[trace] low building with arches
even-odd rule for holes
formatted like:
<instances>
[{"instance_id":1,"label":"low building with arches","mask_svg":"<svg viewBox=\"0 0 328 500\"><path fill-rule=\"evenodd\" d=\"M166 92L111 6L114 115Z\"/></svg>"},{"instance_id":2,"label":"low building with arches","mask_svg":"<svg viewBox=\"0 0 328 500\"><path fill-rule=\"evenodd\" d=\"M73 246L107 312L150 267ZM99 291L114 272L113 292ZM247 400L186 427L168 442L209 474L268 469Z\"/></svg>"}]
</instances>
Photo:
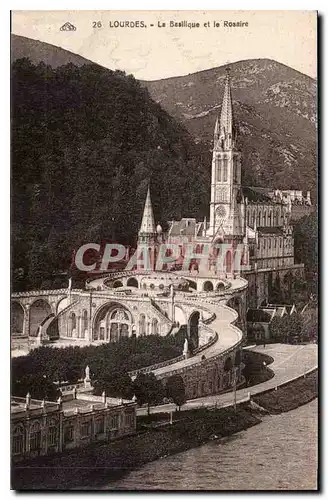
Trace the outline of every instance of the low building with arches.
<instances>
[{"instance_id":1,"label":"low building with arches","mask_svg":"<svg viewBox=\"0 0 328 500\"><path fill-rule=\"evenodd\" d=\"M26 398L12 397L11 402L11 439L12 461L17 462L27 459L59 452L85 446L98 442L106 442L136 433L136 404L131 401L112 398L93 396L83 391L72 391L65 393L57 402L34 400L27 394Z\"/></svg>"}]
</instances>

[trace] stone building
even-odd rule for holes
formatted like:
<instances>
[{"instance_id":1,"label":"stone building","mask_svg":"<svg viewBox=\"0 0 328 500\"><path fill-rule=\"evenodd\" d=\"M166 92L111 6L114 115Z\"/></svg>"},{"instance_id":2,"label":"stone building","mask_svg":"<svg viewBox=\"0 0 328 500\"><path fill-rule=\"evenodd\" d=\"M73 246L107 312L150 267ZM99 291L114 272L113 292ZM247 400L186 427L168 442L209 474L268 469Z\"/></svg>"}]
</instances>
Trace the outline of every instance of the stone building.
<instances>
[{"instance_id":1,"label":"stone building","mask_svg":"<svg viewBox=\"0 0 328 500\"><path fill-rule=\"evenodd\" d=\"M74 448L82 447L95 442L108 442L123 436L134 434L136 430L136 404L131 401L120 401L113 398L98 397L73 391L65 394L56 402L42 401L31 399L29 394L24 398L13 396L11 400L11 439L12 459L16 461L59 452Z\"/></svg>"}]
</instances>

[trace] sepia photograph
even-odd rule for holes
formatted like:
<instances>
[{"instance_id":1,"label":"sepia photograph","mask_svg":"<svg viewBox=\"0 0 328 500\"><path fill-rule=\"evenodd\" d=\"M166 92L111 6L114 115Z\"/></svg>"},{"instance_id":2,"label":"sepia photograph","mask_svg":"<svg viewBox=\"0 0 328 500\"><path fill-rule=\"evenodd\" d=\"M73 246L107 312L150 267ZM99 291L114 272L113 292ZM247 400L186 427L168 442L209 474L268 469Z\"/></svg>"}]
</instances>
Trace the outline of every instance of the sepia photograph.
<instances>
[{"instance_id":1,"label":"sepia photograph","mask_svg":"<svg viewBox=\"0 0 328 500\"><path fill-rule=\"evenodd\" d=\"M132 491L201 492L218 491L318 491L318 315L318 174L317 43L318 15L315 10L163 11L12 10L11 14L10 102L11 192L10 389L11 489L21 491Z\"/></svg>"}]
</instances>

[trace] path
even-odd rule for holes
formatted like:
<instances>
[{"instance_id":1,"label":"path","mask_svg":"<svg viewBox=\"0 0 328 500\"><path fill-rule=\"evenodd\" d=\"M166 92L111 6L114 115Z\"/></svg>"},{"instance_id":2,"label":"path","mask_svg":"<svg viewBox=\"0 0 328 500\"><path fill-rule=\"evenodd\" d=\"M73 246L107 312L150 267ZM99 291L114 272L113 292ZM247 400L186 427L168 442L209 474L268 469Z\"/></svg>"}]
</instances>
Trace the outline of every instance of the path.
<instances>
[{"instance_id":1,"label":"path","mask_svg":"<svg viewBox=\"0 0 328 500\"><path fill-rule=\"evenodd\" d=\"M282 384L292 379L302 375L306 372L318 366L318 346L315 344L297 345L281 344L272 344L265 347L262 346L252 347L253 351L266 354L274 358L274 362L269 366L275 373L274 377L267 381L254 386L238 390L236 394L236 399L238 403L248 398L248 393L254 395ZM233 404L234 398L233 392L229 392L221 395L208 396L187 401L180 410L186 410L208 406L212 406L216 404L220 407L229 406ZM173 404L151 407L151 413L166 412L174 411L177 407ZM147 408L139 408L136 415L143 415L147 414Z\"/></svg>"}]
</instances>

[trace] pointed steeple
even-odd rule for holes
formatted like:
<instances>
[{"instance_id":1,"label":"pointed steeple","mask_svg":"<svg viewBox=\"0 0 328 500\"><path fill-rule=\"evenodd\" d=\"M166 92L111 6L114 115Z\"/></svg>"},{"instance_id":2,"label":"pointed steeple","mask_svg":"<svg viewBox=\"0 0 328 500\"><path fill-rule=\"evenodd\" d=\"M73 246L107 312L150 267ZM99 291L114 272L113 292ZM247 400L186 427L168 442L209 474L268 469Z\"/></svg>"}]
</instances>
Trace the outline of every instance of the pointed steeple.
<instances>
[{"instance_id":1,"label":"pointed steeple","mask_svg":"<svg viewBox=\"0 0 328 500\"><path fill-rule=\"evenodd\" d=\"M221 110L220 121L217 119L215 127L214 137L218 144L219 149L224 150L230 150L234 147L235 135L235 131L233 115L232 98L231 93L230 72L230 68L226 68L226 72L225 85L223 98Z\"/></svg>"},{"instance_id":2,"label":"pointed steeple","mask_svg":"<svg viewBox=\"0 0 328 500\"><path fill-rule=\"evenodd\" d=\"M150 194L150 186L148 185L147 195L145 204L143 214L142 220L139 232L139 242L148 242L156 237L156 228Z\"/></svg>"}]
</instances>

